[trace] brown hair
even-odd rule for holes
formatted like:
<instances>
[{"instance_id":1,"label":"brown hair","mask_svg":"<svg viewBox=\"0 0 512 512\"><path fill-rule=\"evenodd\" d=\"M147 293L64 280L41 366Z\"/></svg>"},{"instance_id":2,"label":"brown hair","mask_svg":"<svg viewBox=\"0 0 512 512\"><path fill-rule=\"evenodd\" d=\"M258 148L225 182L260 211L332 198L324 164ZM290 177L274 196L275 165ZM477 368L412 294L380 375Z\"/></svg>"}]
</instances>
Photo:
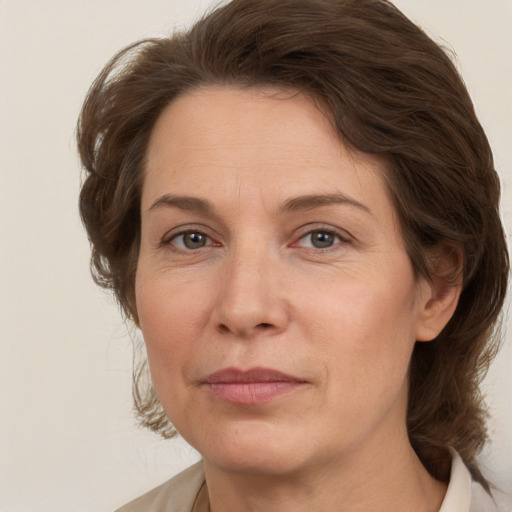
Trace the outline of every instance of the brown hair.
<instances>
[{"instance_id":1,"label":"brown hair","mask_svg":"<svg viewBox=\"0 0 512 512\"><path fill-rule=\"evenodd\" d=\"M435 270L428 255L432 248L456 248L463 258L463 289L455 314L440 335L430 343L417 343L411 361L407 423L411 442L426 468L439 479L448 479L446 445L455 447L478 480L486 485L474 460L486 440L485 411L479 385L500 343L495 328L505 293L508 276L508 251L498 212L500 189L488 141L477 119L466 88L449 58L427 35L386 0L235 0L203 17L189 31L166 38L144 40L121 51L110 61L91 87L78 123L78 145L86 175L80 198L80 211L92 245L92 272L98 284L113 290L125 314L138 322L133 293L139 246L141 188L146 147L153 125L165 106L179 95L201 85L226 84L247 87L269 85L302 91L323 106L340 136L351 146L364 152L383 156L388 163L387 183L399 217L405 243L417 275L432 277ZM173 431L150 385L143 393L136 377L134 391L136 407L143 424L168 436Z\"/></svg>"}]
</instances>

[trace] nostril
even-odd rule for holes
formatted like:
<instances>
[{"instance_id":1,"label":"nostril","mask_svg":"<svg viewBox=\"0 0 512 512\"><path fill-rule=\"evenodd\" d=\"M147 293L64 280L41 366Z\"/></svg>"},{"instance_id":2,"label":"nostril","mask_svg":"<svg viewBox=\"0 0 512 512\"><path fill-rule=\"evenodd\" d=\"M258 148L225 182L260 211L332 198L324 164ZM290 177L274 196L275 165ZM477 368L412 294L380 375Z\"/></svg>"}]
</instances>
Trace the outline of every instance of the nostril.
<instances>
[{"instance_id":1,"label":"nostril","mask_svg":"<svg viewBox=\"0 0 512 512\"><path fill-rule=\"evenodd\" d=\"M229 323L219 323L217 327L218 331L225 334L230 333L243 337L251 337L251 332L254 334L258 332L270 330L274 329L275 325L271 323L265 322L255 324L253 328L246 329L242 327L238 329L235 325L231 327Z\"/></svg>"},{"instance_id":2,"label":"nostril","mask_svg":"<svg viewBox=\"0 0 512 512\"><path fill-rule=\"evenodd\" d=\"M224 324L220 324L219 327L220 331L225 332L230 332L230 329Z\"/></svg>"}]
</instances>

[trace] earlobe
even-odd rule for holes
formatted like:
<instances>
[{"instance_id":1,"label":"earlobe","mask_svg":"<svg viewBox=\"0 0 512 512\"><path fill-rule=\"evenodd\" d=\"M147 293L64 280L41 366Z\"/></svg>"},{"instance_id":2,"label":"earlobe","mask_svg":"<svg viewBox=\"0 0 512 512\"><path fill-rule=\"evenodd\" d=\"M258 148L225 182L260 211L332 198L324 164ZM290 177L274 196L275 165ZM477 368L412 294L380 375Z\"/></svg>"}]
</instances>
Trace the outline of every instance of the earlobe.
<instances>
[{"instance_id":1,"label":"earlobe","mask_svg":"<svg viewBox=\"0 0 512 512\"><path fill-rule=\"evenodd\" d=\"M462 255L460 250L451 249L437 252L434 261L434 274L430 279L424 278L420 284L420 308L416 333L416 341L430 341L436 338L447 324L455 312L462 289Z\"/></svg>"}]
</instances>

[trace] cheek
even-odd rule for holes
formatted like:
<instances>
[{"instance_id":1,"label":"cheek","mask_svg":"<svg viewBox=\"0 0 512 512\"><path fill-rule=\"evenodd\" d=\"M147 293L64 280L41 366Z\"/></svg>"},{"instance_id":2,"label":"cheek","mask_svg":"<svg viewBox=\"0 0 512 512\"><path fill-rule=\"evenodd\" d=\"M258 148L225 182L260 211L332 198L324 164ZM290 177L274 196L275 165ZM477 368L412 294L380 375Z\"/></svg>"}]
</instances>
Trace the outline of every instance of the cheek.
<instances>
[{"instance_id":1,"label":"cheek","mask_svg":"<svg viewBox=\"0 0 512 512\"><path fill-rule=\"evenodd\" d=\"M330 367L330 373L335 373L339 376L334 382L348 386L354 390L365 390L372 384L379 390L388 385L394 387L401 384L407 372L412 349L414 345L415 321L414 292L413 286L402 286L399 281L393 286L389 286L375 278L364 280L355 279L331 286L316 295L308 294L307 301L303 301L301 308L304 320L302 327L308 331L305 337L311 340L325 357L326 364ZM404 281L411 284L412 280Z\"/></svg>"},{"instance_id":2,"label":"cheek","mask_svg":"<svg viewBox=\"0 0 512 512\"><path fill-rule=\"evenodd\" d=\"M190 286L186 283L176 283L164 276L146 279L143 275L139 275L136 284L136 296L140 327L145 341L152 378L156 389L166 381L180 379L182 375L184 365L191 356L197 340L209 318L205 292L196 285Z\"/></svg>"}]
</instances>

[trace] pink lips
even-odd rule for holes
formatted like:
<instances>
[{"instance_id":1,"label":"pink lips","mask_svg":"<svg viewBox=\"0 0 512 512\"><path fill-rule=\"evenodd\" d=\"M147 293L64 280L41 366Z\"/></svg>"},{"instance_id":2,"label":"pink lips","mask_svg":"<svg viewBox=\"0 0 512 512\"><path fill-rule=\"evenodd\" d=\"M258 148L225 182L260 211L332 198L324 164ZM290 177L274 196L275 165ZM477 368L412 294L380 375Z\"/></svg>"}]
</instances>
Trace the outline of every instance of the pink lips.
<instances>
[{"instance_id":1,"label":"pink lips","mask_svg":"<svg viewBox=\"0 0 512 512\"><path fill-rule=\"evenodd\" d=\"M268 402L279 396L292 391L306 384L305 381L272 369L262 368L255 368L245 371L234 368L226 368L210 375L205 379L204 383L209 389L213 395L221 400L234 404L247 405L254 405Z\"/></svg>"}]
</instances>

